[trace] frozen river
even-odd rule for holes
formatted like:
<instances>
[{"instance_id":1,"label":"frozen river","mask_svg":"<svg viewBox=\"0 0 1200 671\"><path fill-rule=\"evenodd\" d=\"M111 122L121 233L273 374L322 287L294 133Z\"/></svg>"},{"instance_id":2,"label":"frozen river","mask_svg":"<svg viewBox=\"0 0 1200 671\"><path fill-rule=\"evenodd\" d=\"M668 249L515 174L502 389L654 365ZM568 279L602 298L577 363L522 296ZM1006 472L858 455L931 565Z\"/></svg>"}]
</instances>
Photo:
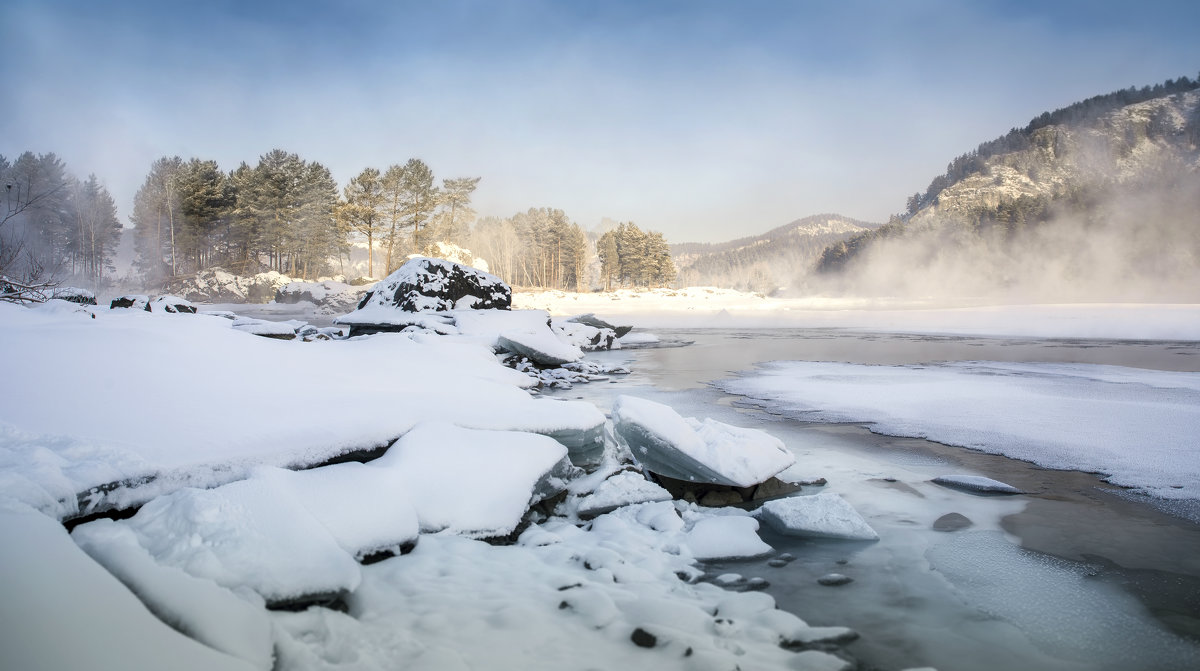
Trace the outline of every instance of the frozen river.
<instances>
[{"instance_id":1,"label":"frozen river","mask_svg":"<svg viewBox=\"0 0 1200 671\"><path fill-rule=\"evenodd\" d=\"M845 649L867 665L887 670L930 665L945 670L1029 669L1200 669L1200 511L1185 472L1174 485L1171 463L1146 471L1182 493L1170 500L1148 497L1079 471L1043 469L1026 462L922 439L871 433L866 418L893 406L872 397L863 402L863 421L828 421L830 407L822 415L725 392L712 384L771 361L869 363L871 368L840 370L829 380L843 385L858 372L888 373L919 391L927 368L955 381L964 374L997 377L1000 391L984 399L1022 424L1026 406L997 404L1026 402L1033 394L1046 394L1047 403L1062 403L1059 387L1081 387L1084 408L1105 402L1132 417L1166 418L1166 440L1195 428L1195 384L1200 366L1199 343L897 335L826 329L659 329L664 342L692 345L593 354L594 358L629 362L634 374L553 394L589 400L607 411L617 394L635 394L670 404L680 413L765 429L780 438L797 454L802 475L829 480L824 488L805 487L807 493L835 491L852 503L880 534L880 542L813 541L760 533L777 551L797 557L782 567L763 559L710 564L710 572L765 578L779 605L816 625L850 625L863 635ZM946 474L979 474L1009 483L1029 494L1013 497L979 496L934 485L931 479ZM973 524L955 533L932 530L933 520L957 512ZM855 580L841 587L822 587L815 579L835 571ZM1066 415L1056 426L1023 428L1035 440L1076 420ZM950 396L943 400L947 415L960 414L971 400ZM1127 428L1122 416L1101 416L1090 423ZM1001 362L964 369L943 362ZM1148 477L1132 459L1129 477ZM855 393L871 397L874 383L868 381ZM890 409L892 425L904 427L903 418Z\"/></svg>"}]
</instances>

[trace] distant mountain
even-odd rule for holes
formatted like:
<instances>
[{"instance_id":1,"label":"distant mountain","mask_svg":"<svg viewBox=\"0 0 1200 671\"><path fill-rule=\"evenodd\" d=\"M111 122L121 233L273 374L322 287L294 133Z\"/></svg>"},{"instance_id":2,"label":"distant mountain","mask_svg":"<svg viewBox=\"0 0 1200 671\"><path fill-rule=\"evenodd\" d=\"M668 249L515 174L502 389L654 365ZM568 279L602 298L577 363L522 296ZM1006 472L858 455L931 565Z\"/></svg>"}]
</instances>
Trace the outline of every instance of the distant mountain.
<instances>
[{"instance_id":1,"label":"distant mountain","mask_svg":"<svg viewBox=\"0 0 1200 671\"><path fill-rule=\"evenodd\" d=\"M849 237L875 229L879 224L864 222L834 214L822 214L802 218L759 235L746 237L722 243L680 243L671 245L672 256L678 269L678 283L682 286L713 286L768 293L792 284L809 270L826 247Z\"/></svg>"},{"instance_id":2,"label":"distant mountain","mask_svg":"<svg viewBox=\"0 0 1200 671\"><path fill-rule=\"evenodd\" d=\"M1185 77L1152 87L1133 88L1099 96L1039 116L1030 123L957 158L925 190L910 197L905 215L894 216L888 225L834 243L822 253L818 266L826 288L866 294L933 296L967 296L1004 295L1030 299L1113 300L1200 300L1200 82Z\"/></svg>"}]
</instances>

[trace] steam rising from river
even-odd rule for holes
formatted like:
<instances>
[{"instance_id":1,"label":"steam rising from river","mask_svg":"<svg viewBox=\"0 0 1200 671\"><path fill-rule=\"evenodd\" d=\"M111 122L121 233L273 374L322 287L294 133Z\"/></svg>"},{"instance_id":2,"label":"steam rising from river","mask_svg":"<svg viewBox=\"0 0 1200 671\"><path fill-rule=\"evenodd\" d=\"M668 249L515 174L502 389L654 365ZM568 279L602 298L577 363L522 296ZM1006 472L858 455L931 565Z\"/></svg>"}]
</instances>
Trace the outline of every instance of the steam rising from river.
<instances>
[{"instance_id":1,"label":"steam rising from river","mask_svg":"<svg viewBox=\"0 0 1200 671\"><path fill-rule=\"evenodd\" d=\"M1200 302L1200 181L1191 173L1186 179L1151 189L1120 188L1096 207L1087 208L1093 215L1062 215L1044 224L1019 227L1006 231L998 227L978 229L956 222L912 221L903 235L875 241L839 275L831 277L813 276L805 281L807 293L831 293L923 299L983 298L1019 302Z\"/></svg>"}]
</instances>

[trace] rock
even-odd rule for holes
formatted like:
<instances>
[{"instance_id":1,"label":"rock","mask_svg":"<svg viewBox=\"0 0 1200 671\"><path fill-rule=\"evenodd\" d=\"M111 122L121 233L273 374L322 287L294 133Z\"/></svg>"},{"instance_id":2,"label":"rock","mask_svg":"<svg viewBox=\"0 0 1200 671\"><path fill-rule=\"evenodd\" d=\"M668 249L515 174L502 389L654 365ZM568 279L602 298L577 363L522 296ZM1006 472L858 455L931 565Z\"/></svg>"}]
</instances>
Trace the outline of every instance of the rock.
<instances>
[{"instance_id":1,"label":"rock","mask_svg":"<svg viewBox=\"0 0 1200 671\"><path fill-rule=\"evenodd\" d=\"M498 277L467 266L440 259L417 257L410 260L375 286L360 304L359 309L374 305L396 308L406 312L445 311L455 309L508 309L511 305L511 289Z\"/></svg>"},{"instance_id":2,"label":"rock","mask_svg":"<svg viewBox=\"0 0 1200 671\"><path fill-rule=\"evenodd\" d=\"M778 568L782 567L787 566L790 562L781 558L775 558L768 560L767 565L773 567Z\"/></svg>"},{"instance_id":3,"label":"rock","mask_svg":"<svg viewBox=\"0 0 1200 671\"><path fill-rule=\"evenodd\" d=\"M756 486L749 500L758 501L763 501L790 495L797 493L802 489L801 484L785 482L777 478L773 477ZM821 484L825 484L822 478Z\"/></svg>"},{"instance_id":4,"label":"rock","mask_svg":"<svg viewBox=\"0 0 1200 671\"><path fill-rule=\"evenodd\" d=\"M1012 486L1002 482L981 476L963 475L948 475L934 478L933 483L971 493L1015 495L1025 493Z\"/></svg>"},{"instance_id":5,"label":"rock","mask_svg":"<svg viewBox=\"0 0 1200 671\"><path fill-rule=\"evenodd\" d=\"M823 493L810 496L796 496L767 502L758 510L758 517L777 531L786 535L853 540L878 540L878 535L848 502L835 493Z\"/></svg>"},{"instance_id":6,"label":"rock","mask_svg":"<svg viewBox=\"0 0 1200 671\"><path fill-rule=\"evenodd\" d=\"M196 308L188 301L177 296L169 295L162 295L150 301L147 309L152 312L163 312L171 314L196 314Z\"/></svg>"},{"instance_id":7,"label":"rock","mask_svg":"<svg viewBox=\"0 0 1200 671\"><path fill-rule=\"evenodd\" d=\"M639 627L634 629L631 635L631 641L637 646L645 648L654 648L657 644L657 637Z\"/></svg>"},{"instance_id":8,"label":"rock","mask_svg":"<svg viewBox=\"0 0 1200 671\"><path fill-rule=\"evenodd\" d=\"M691 418L684 418L666 405L630 396L619 396L613 408L612 419L618 441L629 449L637 461L653 473L684 481L743 487L759 484L792 465L796 459L779 440L762 431L737 427L707 419L701 422Z\"/></svg>"},{"instance_id":9,"label":"rock","mask_svg":"<svg viewBox=\"0 0 1200 671\"><path fill-rule=\"evenodd\" d=\"M411 259L365 293L354 311L337 318L333 323L350 327L350 336L387 331L399 331L413 325L412 313L444 313L452 310L487 309L508 310L511 304L511 289L500 278L467 266L440 259L417 257Z\"/></svg>"},{"instance_id":10,"label":"rock","mask_svg":"<svg viewBox=\"0 0 1200 671\"><path fill-rule=\"evenodd\" d=\"M237 317L230 326L236 330L254 335L283 340L294 340L297 336L297 328L308 325L303 323L292 320L280 322L244 317Z\"/></svg>"},{"instance_id":11,"label":"rock","mask_svg":"<svg viewBox=\"0 0 1200 671\"><path fill-rule=\"evenodd\" d=\"M952 532L971 527L973 523L970 519L956 512L951 512L940 517L933 523L932 527L935 531L946 532Z\"/></svg>"},{"instance_id":12,"label":"rock","mask_svg":"<svg viewBox=\"0 0 1200 671\"><path fill-rule=\"evenodd\" d=\"M827 586L841 586L853 582L853 579L843 574L837 573L829 573L818 578L817 582L822 585Z\"/></svg>"},{"instance_id":13,"label":"rock","mask_svg":"<svg viewBox=\"0 0 1200 671\"><path fill-rule=\"evenodd\" d=\"M49 298L63 300L82 305L97 305L97 301L94 293L86 289L75 287L65 286L52 289L49 294Z\"/></svg>"},{"instance_id":14,"label":"rock","mask_svg":"<svg viewBox=\"0 0 1200 671\"><path fill-rule=\"evenodd\" d=\"M365 288L330 280L319 282L290 282L276 290L275 300L277 303L292 304L308 301L318 307L318 312L325 314L341 314L355 309L366 292Z\"/></svg>"},{"instance_id":15,"label":"rock","mask_svg":"<svg viewBox=\"0 0 1200 671\"><path fill-rule=\"evenodd\" d=\"M149 303L150 301L149 297L145 295L125 295L112 300L110 304L110 309L130 309L150 311Z\"/></svg>"},{"instance_id":16,"label":"rock","mask_svg":"<svg viewBox=\"0 0 1200 671\"><path fill-rule=\"evenodd\" d=\"M699 505L707 507L722 507L740 504L744 502L743 497L739 495L737 491L730 489L718 490L720 489L714 489L702 495L698 500Z\"/></svg>"}]
</instances>

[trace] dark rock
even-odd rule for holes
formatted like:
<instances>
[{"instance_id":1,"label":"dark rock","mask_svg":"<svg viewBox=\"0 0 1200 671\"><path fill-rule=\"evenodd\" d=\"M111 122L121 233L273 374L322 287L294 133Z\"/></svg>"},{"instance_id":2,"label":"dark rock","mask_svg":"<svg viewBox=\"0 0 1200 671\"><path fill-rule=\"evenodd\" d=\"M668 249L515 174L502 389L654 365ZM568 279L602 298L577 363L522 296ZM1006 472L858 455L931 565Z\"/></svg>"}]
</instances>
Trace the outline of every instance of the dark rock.
<instances>
[{"instance_id":1,"label":"dark rock","mask_svg":"<svg viewBox=\"0 0 1200 671\"><path fill-rule=\"evenodd\" d=\"M952 512L940 517L933 523L932 527L935 531L946 532L952 532L971 527L973 523L970 519L956 512Z\"/></svg>"},{"instance_id":2,"label":"dark rock","mask_svg":"<svg viewBox=\"0 0 1200 671\"><path fill-rule=\"evenodd\" d=\"M631 641L637 646L645 648L654 648L657 644L657 637L641 628L637 627L631 634Z\"/></svg>"},{"instance_id":3,"label":"dark rock","mask_svg":"<svg viewBox=\"0 0 1200 671\"><path fill-rule=\"evenodd\" d=\"M156 298L150 302L147 309L153 312L163 312L171 314L196 314L196 308L188 301L177 296L168 295L164 295Z\"/></svg>"},{"instance_id":4,"label":"dark rock","mask_svg":"<svg viewBox=\"0 0 1200 671\"><path fill-rule=\"evenodd\" d=\"M791 562L782 559L776 558L767 561L768 566L778 568L786 566Z\"/></svg>"},{"instance_id":5,"label":"dark rock","mask_svg":"<svg viewBox=\"0 0 1200 671\"><path fill-rule=\"evenodd\" d=\"M744 501L741 495L733 488L725 489L721 489L713 488L698 499L699 505L707 507L721 507L742 504Z\"/></svg>"},{"instance_id":6,"label":"dark rock","mask_svg":"<svg viewBox=\"0 0 1200 671\"><path fill-rule=\"evenodd\" d=\"M827 586L840 586L848 584L853 581L853 579L843 574L837 573L829 573L818 578L817 582L822 585Z\"/></svg>"},{"instance_id":7,"label":"dark rock","mask_svg":"<svg viewBox=\"0 0 1200 671\"><path fill-rule=\"evenodd\" d=\"M749 500L758 501L763 501L793 494L801 490L801 485L792 483L785 482L775 477L773 477L757 485Z\"/></svg>"},{"instance_id":8,"label":"dark rock","mask_svg":"<svg viewBox=\"0 0 1200 671\"><path fill-rule=\"evenodd\" d=\"M149 297L145 295L125 295L112 300L110 304L110 309L137 309L150 311L149 303L150 301Z\"/></svg>"}]
</instances>

